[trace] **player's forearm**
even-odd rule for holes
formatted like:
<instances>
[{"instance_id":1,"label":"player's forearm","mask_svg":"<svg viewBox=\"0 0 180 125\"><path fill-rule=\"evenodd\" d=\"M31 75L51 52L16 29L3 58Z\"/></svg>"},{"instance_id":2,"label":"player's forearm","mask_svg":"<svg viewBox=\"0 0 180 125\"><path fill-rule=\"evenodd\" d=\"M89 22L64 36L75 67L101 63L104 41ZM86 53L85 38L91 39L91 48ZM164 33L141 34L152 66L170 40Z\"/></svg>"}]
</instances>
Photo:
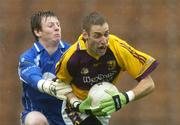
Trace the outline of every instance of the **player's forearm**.
<instances>
[{"instance_id":1,"label":"player's forearm","mask_svg":"<svg viewBox=\"0 0 180 125\"><path fill-rule=\"evenodd\" d=\"M23 74L20 75L20 76L23 81L28 85L34 88L35 89L37 89L37 85L39 80L43 79L42 76L41 76L38 74L32 74L34 73L30 74L32 73L26 73L28 74L25 73Z\"/></svg>"},{"instance_id":2,"label":"player's forearm","mask_svg":"<svg viewBox=\"0 0 180 125\"><path fill-rule=\"evenodd\" d=\"M42 76L41 69L31 62L25 61L27 62L21 62L19 63L18 72L19 75L21 80L25 82L26 84L36 89L37 89L37 85L38 81L42 79Z\"/></svg>"},{"instance_id":3,"label":"player's forearm","mask_svg":"<svg viewBox=\"0 0 180 125\"><path fill-rule=\"evenodd\" d=\"M134 100L140 99L141 98L149 94L154 90L155 86L153 81L151 77L152 76L147 76L147 77L141 80L138 84L132 91L133 91L135 95L135 99Z\"/></svg>"}]
</instances>

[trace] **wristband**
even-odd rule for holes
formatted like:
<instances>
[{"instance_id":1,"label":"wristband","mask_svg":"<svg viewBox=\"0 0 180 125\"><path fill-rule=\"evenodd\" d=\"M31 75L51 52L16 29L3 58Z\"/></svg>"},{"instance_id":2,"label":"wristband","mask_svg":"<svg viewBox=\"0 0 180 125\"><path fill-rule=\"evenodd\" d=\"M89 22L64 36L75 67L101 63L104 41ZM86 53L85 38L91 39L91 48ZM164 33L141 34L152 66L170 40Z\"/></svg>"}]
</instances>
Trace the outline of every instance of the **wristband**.
<instances>
[{"instance_id":1,"label":"wristband","mask_svg":"<svg viewBox=\"0 0 180 125\"><path fill-rule=\"evenodd\" d=\"M81 103L79 99L75 97L74 97L70 99L70 104L75 108L77 108L80 103Z\"/></svg>"},{"instance_id":2,"label":"wristband","mask_svg":"<svg viewBox=\"0 0 180 125\"><path fill-rule=\"evenodd\" d=\"M125 93L128 95L129 101L130 103L130 101L134 100L135 96L134 92L131 90Z\"/></svg>"},{"instance_id":3,"label":"wristband","mask_svg":"<svg viewBox=\"0 0 180 125\"><path fill-rule=\"evenodd\" d=\"M38 89L42 92L44 92L44 87L43 89L44 83L47 81L43 79L42 79L40 80L39 80L37 85Z\"/></svg>"}]
</instances>

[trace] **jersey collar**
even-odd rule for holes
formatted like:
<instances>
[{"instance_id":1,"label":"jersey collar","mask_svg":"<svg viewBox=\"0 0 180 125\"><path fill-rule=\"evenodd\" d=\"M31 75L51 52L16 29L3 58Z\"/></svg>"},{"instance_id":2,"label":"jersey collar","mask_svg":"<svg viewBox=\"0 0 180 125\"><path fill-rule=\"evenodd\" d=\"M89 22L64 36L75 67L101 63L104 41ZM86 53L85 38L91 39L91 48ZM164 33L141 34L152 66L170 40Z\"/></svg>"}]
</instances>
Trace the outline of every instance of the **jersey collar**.
<instances>
[{"instance_id":1,"label":"jersey collar","mask_svg":"<svg viewBox=\"0 0 180 125\"><path fill-rule=\"evenodd\" d=\"M40 43L41 42L37 41L34 43L34 46L37 52L41 52L44 48L45 49Z\"/></svg>"},{"instance_id":2,"label":"jersey collar","mask_svg":"<svg viewBox=\"0 0 180 125\"><path fill-rule=\"evenodd\" d=\"M60 39L59 43L58 48L65 48L65 45L64 44Z\"/></svg>"},{"instance_id":3,"label":"jersey collar","mask_svg":"<svg viewBox=\"0 0 180 125\"><path fill-rule=\"evenodd\" d=\"M36 41L34 44L34 46L37 52L40 52L45 49L39 41ZM62 49L60 48L65 48L65 46L62 41L59 41L59 42L58 48Z\"/></svg>"},{"instance_id":4,"label":"jersey collar","mask_svg":"<svg viewBox=\"0 0 180 125\"><path fill-rule=\"evenodd\" d=\"M87 50L87 48L84 40L81 34L78 39L78 50Z\"/></svg>"}]
</instances>

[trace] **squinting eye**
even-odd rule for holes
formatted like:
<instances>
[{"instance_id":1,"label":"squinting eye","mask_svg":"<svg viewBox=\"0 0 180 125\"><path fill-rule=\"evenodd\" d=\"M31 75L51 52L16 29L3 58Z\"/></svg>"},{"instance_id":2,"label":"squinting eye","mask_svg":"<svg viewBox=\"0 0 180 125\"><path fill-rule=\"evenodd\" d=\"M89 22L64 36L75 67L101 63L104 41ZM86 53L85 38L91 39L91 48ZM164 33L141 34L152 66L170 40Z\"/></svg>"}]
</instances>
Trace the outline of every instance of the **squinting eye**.
<instances>
[{"instance_id":1,"label":"squinting eye","mask_svg":"<svg viewBox=\"0 0 180 125\"><path fill-rule=\"evenodd\" d=\"M48 27L50 28L54 27L52 26L52 25Z\"/></svg>"},{"instance_id":2,"label":"squinting eye","mask_svg":"<svg viewBox=\"0 0 180 125\"><path fill-rule=\"evenodd\" d=\"M109 32L107 33L105 33L104 36L107 37L109 36Z\"/></svg>"},{"instance_id":3,"label":"squinting eye","mask_svg":"<svg viewBox=\"0 0 180 125\"><path fill-rule=\"evenodd\" d=\"M50 28L53 27L53 24L51 24L47 26Z\"/></svg>"},{"instance_id":4,"label":"squinting eye","mask_svg":"<svg viewBox=\"0 0 180 125\"><path fill-rule=\"evenodd\" d=\"M99 34L94 34L95 39L96 38L99 38L103 35Z\"/></svg>"}]
</instances>

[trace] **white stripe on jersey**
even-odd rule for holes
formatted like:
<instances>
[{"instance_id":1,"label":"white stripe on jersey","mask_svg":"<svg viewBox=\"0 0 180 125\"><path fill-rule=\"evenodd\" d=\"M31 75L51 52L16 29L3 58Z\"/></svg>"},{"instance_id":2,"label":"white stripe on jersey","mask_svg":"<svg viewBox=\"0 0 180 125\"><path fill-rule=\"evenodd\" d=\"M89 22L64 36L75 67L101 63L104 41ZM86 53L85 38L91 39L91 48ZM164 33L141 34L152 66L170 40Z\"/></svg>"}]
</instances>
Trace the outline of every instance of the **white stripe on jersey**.
<instances>
[{"instance_id":1,"label":"white stripe on jersey","mask_svg":"<svg viewBox=\"0 0 180 125\"><path fill-rule=\"evenodd\" d=\"M37 51L40 52L40 51L37 45L36 44L35 42L34 45Z\"/></svg>"},{"instance_id":2,"label":"white stripe on jersey","mask_svg":"<svg viewBox=\"0 0 180 125\"><path fill-rule=\"evenodd\" d=\"M65 47L63 43L61 42L63 41L58 42L61 44L62 48L64 48Z\"/></svg>"},{"instance_id":3,"label":"white stripe on jersey","mask_svg":"<svg viewBox=\"0 0 180 125\"><path fill-rule=\"evenodd\" d=\"M61 111L62 117L66 125L73 125L72 121L71 120L68 116L65 110L66 108L66 101L64 100L62 104L62 105L61 109L62 107Z\"/></svg>"}]
</instances>

